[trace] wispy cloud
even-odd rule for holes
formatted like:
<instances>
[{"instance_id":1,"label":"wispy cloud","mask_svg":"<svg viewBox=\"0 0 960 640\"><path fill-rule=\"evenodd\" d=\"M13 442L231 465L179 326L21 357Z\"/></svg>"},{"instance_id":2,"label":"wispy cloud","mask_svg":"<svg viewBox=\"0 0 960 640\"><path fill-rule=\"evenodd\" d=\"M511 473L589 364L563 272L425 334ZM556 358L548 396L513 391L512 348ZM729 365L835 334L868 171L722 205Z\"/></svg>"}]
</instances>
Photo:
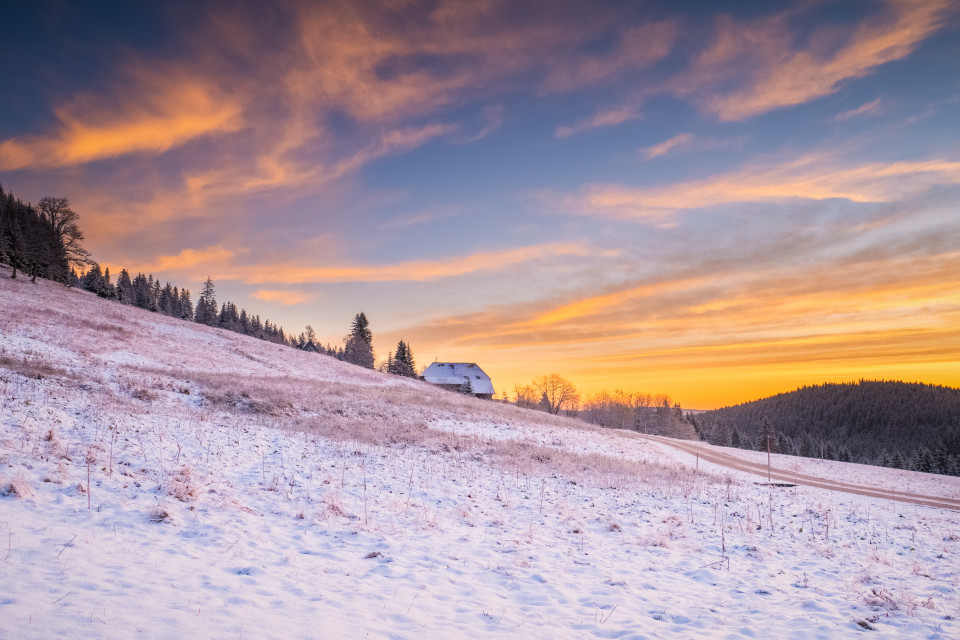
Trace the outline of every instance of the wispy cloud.
<instances>
[{"instance_id":1,"label":"wispy cloud","mask_svg":"<svg viewBox=\"0 0 960 640\"><path fill-rule=\"evenodd\" d=\"M472 133L467 134L454 140L457 144L470 144L478 141L486 137L498 129L503 125L505 117L505 108L500 104L487 106L483 110L482 116L483 124L479 129Z\"/></svg>"},{"instance_id":2,"label":"wispy cloud","mask_svg":"<svg viewBox=\"0 0 960 640\"><path fill-rule=\"evenodd\" d=\"M589 117L575 124L567 126L561 126L556 129L555 136L558 138L564 138L598 128L613 126L637 119L641 117L639 110L630 106L621 107L621 108L597 112Z\"/></svg>"},{"instance_id":3,"label":"wispy cloud","mask_svg":"<svg viewBox=\"0 0 960 640\"><path fill-rule=\"evenodd\" d=\"M401 229L430 223L450 218L457 214L452 211L422 211L415 214L395 217L383 222L379 227L385 229Z\"/></svg>"},{"instance_id":4,"label":"wispy cloud","mask_svg":"<svg viewBox=\"0 0 960 640\"><path fill-rule=\"evenodd\" d=\"M864 115L871 115L879 113L882 109L883 103L880 97L872 101L865 103L858 107L841 113L832 118L836 122L842 122Z\"/></svg>"},{"instance_id":5,"label":"wispy cloud","mask_svg":"<svg viewBox=\"0 0 960 640\"><path fill-rule=\"evenodd\" d=\"M665 155L675 149L684 148L689 146L693 139L693 135L689 133L682 133L660 143L639 150L640 153L648 159L653 159L657 157Z\"/></svg>"},{"instance_id":6,"label":"wispy cloud","mask_svg":"<svg viewBox=\"0 0 960 640\"><path fill-rule=\"evenodd\" d=\"M565 63L556 65L542 83L542 89L549 92L558 92L575 90L607 81L643 69L664 58L670 53L679 32L678 22L672 20L664 20L626 29L620 33L615 47L609 52L603 55L585 55Z\"/></svg>"},{"instance_id":7,"label":"wispy cloud","mask_svg":"<svg viewBox=\"0 0 960 640\"><path fill-rule=\"evenodd\" d=\"M739 170L699 180L648 188L637 188L614 185L593 185L566 199L568 210L579 213L660 223L668 222L679 211L739 203L779 201L794 199L821 200L839 198L862 203L893 202L922 192L936 185L960 184L960 162L942 159L912 162L845 164L836 158L820 154L812 154L796 160L769 165L751 164Z\"/></svg>"},{"instance_id":8,"label":"wispy cloud","mask_svg":"<svg viewBox=\"0 0 960 640\"><path fill-rule=\"evenodd\" d=\"M196 250L186 250L174 256L163 256L151 264L135 265L136 269L144 271L187 272L202 272L215 270L219 279L235 280L248 284L276 283L285 285L315 283L372 282L422 282L461 277L477 273L493 273L525 264L546 260L591 256L592 252L586 245L575 243L549 243L502 250L451 256L441 260L415 260L378 265L341 263L327 266L315 266L305 260L297 261L251 262L249 251L228 251L219 246ZM244 262L231 259L243 254Z\"/></svg>"},{"instance_id":9,"label":"wispy cloud","mask_svg":"<svg viewBox=\"0 0 960 640\"><path fill-rule=\"evenodd\" d=\"M445 260L417 260L381 265L354 265L344 264L316 267L290 263L282 263L260 266L236 266L226 271L224 277L236 279L253 284L268 282L290 284L307 283L431 281L460 277L480 272L494 272L539 260L562 257L584 256L589 254L589 249L583 245L571 243L550 243L497 251L476 253L463 256L453 256Z\"/></svg>"},{"instance_id":10,"label":"wispy cloud","mask_svg":"<svg viewBox=\"0 0 960 640\"><path fill-rule=\"evenodd\" d=\"M689 74L672 81L675 93L694 96L705 109L728 121L741 120L776 109L800 104L834 93L848 81L868 75L884 64L905 58L923 41L942 27L947 13L955 4L949 0L888 0L879 15L843 30L827 26L815 28L812 34L800 34L794 27L797 13L805 10L802 4L775 16L746 22L727 17L718 21L714 40L708 48L699 54Z\"/></svg>"},{"instance_id":11,"label":"wispy cloud","mask_svg":"<svg viewBox=\"0 0 960 640\"><path fill-rule=\"evenodd\" d=\"M130 69L120 100L84 97L56 109L55 114L59 124L53 133L9 139L0 143L0 170L32 169L73 165L135 153L162 153L199 137L236 131L243 126L242 107L233 97L216 90L214 85L188 73L172 70L165 72L137 67Z\"/></svg>"},{"instance_id":12,"label":"wispy cloud","mask_svg":"<svg viewBox=\"0 0 960 640\"><path fill-rule=\"evenodd\" d=\"M204 268L211 270L227 263L243 252L236 249L231 249L219 245L200 249L185 249L175 255L159 256L156 261L144 270L148 272L195 271Z\"/></svg>"},{"instance_id":13,"label":"wispy cloud","mask_svg":"<svg viewBox=\"0 0 960 640\"><path fill-rule=\"evenodd\" d=\"M309 294L300 292L285 290L266 290L262 289L253 293L252 297L268 302L281 304L286 306L290 306L312 301L315 297Z\"/></svg>"}]
</instances>

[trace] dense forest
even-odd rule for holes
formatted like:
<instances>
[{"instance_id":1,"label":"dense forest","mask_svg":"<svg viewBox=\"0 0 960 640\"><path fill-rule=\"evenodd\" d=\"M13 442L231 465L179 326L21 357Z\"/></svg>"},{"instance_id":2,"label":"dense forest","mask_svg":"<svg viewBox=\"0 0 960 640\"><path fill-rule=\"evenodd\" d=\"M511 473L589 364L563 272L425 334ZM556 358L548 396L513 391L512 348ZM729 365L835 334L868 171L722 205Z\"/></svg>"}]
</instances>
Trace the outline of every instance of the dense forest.
<instances>
[{"instance_id":1,"label":"dense forest","mask_svg":"<svg viewBox=\"0 0 960 640\"><path fill-rule=\"evenodd\" d=\"M0 261L10 266L13 278L17 277L18 271L25 272L34 282L37 277L68 283L73 268L86 266L91 263L88 252L82 247L83 235L78 226L78 215L70 208L67 200L63 198L43 198L36 207L23 202L4 190L0 184Z\"/></svg>"},{"instance_id":2,"label":"dense forest","mask_svg":"<svg viewBox=\"0 0 960 640\"><path fill-rule=\"evenodd\" d=\"M84 237L79 227L79 215L72 210L66 198L44 197L36 207L17 198L0 186L0 264L8 265L15 280L20 272L34 281L38 277L81 288L106 299L184 320L212 326L295 348L307 348L363 367L374 368L372 335L367 318L362 312L355 316L350 332L341 347L319 344L311 326L297 336L289 335L279 326L228 301L218 304L213 278L208 277L195 304L189 290L167 282L163 285L152 274L131 276L126 269L121 269L114 282L108 269L102 269L83 246ZM412 348L402 340L381 367L385 372L408 377L416 377Z\"/></svg>"},{"instance_id":3,"label":"dense forest","mask_svg":"<svg viewBox=\"0 0 960 640\"><path fill-rule=\"evenodd\" d=\"M774 452L911 469L927 472L960 475L960 389L915 383L863 380L858 383L814 385L764 399L699 414L691 417L701 438L714 444L765 451L768 435Z\"/></svg>"}]
</instances>

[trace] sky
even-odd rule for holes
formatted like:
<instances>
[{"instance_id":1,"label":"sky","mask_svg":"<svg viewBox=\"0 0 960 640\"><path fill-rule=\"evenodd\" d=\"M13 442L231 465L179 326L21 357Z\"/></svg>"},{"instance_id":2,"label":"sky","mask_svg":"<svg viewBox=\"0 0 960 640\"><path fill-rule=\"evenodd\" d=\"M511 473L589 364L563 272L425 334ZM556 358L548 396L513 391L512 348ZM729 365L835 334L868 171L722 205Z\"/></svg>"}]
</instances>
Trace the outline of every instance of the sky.
<instances>
[{"instance_id":1,"label":"sky","mask_svg":"<svg viewBox=\"0 0 960 640\"><path fill-rule=\"evenodd\" d=\"M604 2L461 0L357 2L67 2L57 0L7 6L0 49L0 185L26 201L63 195L80 215L87 246L102 265L153 274L197 293L209 274L219 295L296 333L311 325L324 343L341 343L356 312L367 313L378 359L406 339L421 366L434 360L478 362L501 392L543 374L560 373L587 395L605 389L667 393L686 408L713 408L823 382L894 378L960 387L960 2L953 0L750 2Z\"/></svg>"}]
</instances>

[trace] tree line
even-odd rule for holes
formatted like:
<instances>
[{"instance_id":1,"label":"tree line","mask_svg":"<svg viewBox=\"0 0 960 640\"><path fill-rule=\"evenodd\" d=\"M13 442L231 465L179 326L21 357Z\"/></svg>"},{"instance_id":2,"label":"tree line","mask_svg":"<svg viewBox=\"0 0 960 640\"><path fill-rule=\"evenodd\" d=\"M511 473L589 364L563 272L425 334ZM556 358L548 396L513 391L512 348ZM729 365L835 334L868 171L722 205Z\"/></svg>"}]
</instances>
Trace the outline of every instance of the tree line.
<instances>
[{"instance_id":1,"label":"tree line","mask_svg":"<svg viewBox=\"0 0 960 640\"><path fill-rule=\"evenodd\" d=\"M613 392L602 391L583 399L574 384L556 373L534 378L530 384L515 384L512 391L513 401L517 406L544 411L556 415L562 413L602 427L631 430L645 433L690 439L695 438L694 429L678 403L671 404L669 395L617 390ZM510 393L504 391L503 400L509 401Z\"/></svg>"},{"instance_id":2,"label":"tree line","mask_svg":"<svg viewBox=\"0 0 960 640\"><path fill-rule=\"evenodd\" d=\"M176 286L168 282L163 287L153 274L146 275L139 273L132 278L126 269L122 269L113 283L109 269L101 270L100 265L94 262L83 276L70 275L71 284L95 294L102 298L180 319L239 333L278 344L296 346L287 337L282 327L268 320L264 320L229 301L218 304L216 297L216 287L212 277L208 277L194 307L189 289Z\"/></svg>"},{"instance_id":3,"label":"tree line","mask_svg":"<svg viewBox=\"0 0 960 640\"><path fill-rule=\"evenodd\" d=\"M310 343L316 351L359 366L374 368L373 336L366 315L361 312L356 315L342 346L320 345L311 326L298 336L288 335L281 326L226 301L218 304L214 279L208 276L197 300L193 302L189 289L162 282L152 274L131 276L125 268L113 279L108 268L102 269L83 246L84 237L79 227L79 217L66 198L44 197L36 207L15 197L0 186L0 262L9 266L14 280L21 272L35 281L39 277L90 291L102 298L180 319L223 329L279 344L303 349ZM412 348L402 339L379 367L384 372L407 377L417 377Z\"/></svg>"},{"instance_id":4,"label":"tree line","mask_svg":"<svg viewBox=\"0 0 960 640\"><path fill-rule=\"evenodd\" d=\"M772 452L954 475L960 475L960 389L916 383L862 380L857 383L806 386L789 393L703 413L693 418L700 438L713 444L765 451L769 440Z\"/></svg>"}]
</instances>

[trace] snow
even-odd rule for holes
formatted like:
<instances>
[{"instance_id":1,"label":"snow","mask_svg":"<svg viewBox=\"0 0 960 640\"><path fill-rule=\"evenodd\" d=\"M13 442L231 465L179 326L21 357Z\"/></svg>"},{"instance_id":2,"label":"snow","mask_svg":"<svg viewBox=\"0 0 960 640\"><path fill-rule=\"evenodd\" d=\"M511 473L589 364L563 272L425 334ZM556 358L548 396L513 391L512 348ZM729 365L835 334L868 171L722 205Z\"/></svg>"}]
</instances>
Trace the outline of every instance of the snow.
<instances>
[{"instance_id":1,"label":"snow","mask_svg":"<svg viewBox=\"0 0 960 640\"><path fill-rule=\"evenodd\" d=\"M770 454L772 467L788 471L812 475L831 480L878 488L891 488L898 492L905 492L947 497L956 499L960 497L960 477L924 473L852 463L843 463L829 460L809 459L788 455ZM727 454L756 463L767 464L767 453L763 452L713 446L706 443L697 445L708 450L720 450ZM677 452L676 458L689 463L690 457Z\"/></svg>"},{"instance_id":2,"label":"snow","mask_svg":"<svg viewBox=\"0 0 960 640\"><path fill-rule=\"evenodd\" d=\"M55 284L0 281L0 637L406 638L484 636L527 638L836 638L876 629L883 637L960 638L959 513L813 488L758 486L756 477L703 463L697 473L690 456L638 437L450 393L298 351L116 305ZM819 477L955 497L957 481L923 474L785 457L774 462ZM724 450L751 459L762 454Z\"/></svg>"}]
</instances>

